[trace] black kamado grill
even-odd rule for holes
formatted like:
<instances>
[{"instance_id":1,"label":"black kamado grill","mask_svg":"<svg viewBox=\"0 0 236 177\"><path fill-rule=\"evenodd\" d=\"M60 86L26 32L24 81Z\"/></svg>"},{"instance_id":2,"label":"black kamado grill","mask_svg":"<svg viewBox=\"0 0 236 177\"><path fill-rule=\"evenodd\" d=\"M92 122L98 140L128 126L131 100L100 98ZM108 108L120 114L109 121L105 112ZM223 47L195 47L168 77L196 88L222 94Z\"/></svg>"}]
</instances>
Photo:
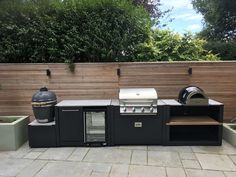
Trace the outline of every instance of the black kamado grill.
<instances>
[{"instance_id":1,"label":"black kamado grill","mask_svg":"<svg viewBox=\"0 0 236 177\"><path fill-rule=\"evenodd\" d=\"M54 106L56 105L57 101L57 99L55 93L50 91L45 87L43 87L38 92L33 95L32 100L32 106L34 115L36 119L39 123L45 123L50 122L54 120Z\"/></svg>"},{"instance_id":2,"label":"black kamado grill","mask_svg":"<svg viewBox=\"0 0 236 177\"><path fill-rule=\"evenodd\" d=\"M207 96L201 88L194 86L190 86L183 88L179 93L178 101L182 104L191 105L208 105L209 101L208 97Z\"/></svg>"}]
</instances>

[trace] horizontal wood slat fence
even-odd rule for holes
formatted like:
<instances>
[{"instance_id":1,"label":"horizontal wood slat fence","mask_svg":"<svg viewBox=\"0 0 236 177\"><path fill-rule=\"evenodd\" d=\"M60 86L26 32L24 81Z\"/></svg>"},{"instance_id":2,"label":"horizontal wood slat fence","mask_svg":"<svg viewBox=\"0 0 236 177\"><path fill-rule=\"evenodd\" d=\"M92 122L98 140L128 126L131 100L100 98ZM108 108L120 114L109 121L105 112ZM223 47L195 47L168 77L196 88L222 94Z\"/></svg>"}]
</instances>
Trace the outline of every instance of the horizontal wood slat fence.
<instances>
[{"instance_id":1,"label":"horizontal wood slat fence","mask_svg":"<svg viewBox=\"0 0 236 177\"><path fill-rule=\"evenodd\" d=\"M32 115L31 100L32 95L42 86L46 86L57 94L59 101L66 99L99 99L118 98L118 92L120 87L153 87L157 89L159 98L177 98L180 89L188 85L196 85L204 89L209 97L224 103L225 107L225 121L229 121L236 116L236 62L178 62L168 63L163 62L159 63L92 63L76 64L76 69L74 73L70 72L66 64L0 64L0 115ZM50 78L45 74L48 68L51 72ZM188 72L192 69L192 75Z\"/></svg>"}]
</instances>

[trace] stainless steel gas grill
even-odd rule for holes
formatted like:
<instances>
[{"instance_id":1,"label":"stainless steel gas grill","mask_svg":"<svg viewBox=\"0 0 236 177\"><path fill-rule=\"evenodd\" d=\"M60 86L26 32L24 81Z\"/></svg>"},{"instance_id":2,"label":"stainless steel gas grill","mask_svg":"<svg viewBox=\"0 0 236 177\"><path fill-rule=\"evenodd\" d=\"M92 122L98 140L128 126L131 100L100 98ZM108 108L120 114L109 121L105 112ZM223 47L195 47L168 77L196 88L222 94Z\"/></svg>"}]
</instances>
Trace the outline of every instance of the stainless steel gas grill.
<instances>
[{"instance_id":1,"label":"stainless steel gas grill","mask_svg":"<svg viewBox=\"0 0 236 177\"><path fill-rule=\"evenodd\" d=\"M162 140L162 125L164 114L165 105L161 103L163 102L158 99L157 91L153 88L121 88L119 92L119 104L113 107L114 117L114 144L119 145L152 145L161 144Z\"/></svg>"},{"instance_id":2,"label":"stainless steel gas grill","mask_svg":"<svg viewBox=\"0 0 236 177\"><path fill-rule=\"evenodd\" d=\"M120 113L120 114L135 115L148 115L157 114L157 100L158 98L156 90L153 88L121 88L119 93Z\"/></svg>"}]
</instances>

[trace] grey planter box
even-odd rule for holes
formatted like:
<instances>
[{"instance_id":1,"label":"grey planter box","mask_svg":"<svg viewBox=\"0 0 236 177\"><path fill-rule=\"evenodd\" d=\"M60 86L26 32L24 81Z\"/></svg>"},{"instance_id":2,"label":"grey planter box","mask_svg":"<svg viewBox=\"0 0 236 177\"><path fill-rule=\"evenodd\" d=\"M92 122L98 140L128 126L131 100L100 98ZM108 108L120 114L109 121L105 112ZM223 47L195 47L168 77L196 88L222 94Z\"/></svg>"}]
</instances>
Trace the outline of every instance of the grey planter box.
<instances>
[{"instance_id":1,"label":"grey planter box","mask_svg":"<svg viewBox=\"0 0 236 177\"><path fill-rule=\"evenodd\" d=\"M23 144L27 141L28 137L27 126L29 122L29 116L0 116L0 150L16 150Z\"/></svg>"},{"instance_id":2,"label":"grey planter box","mask_svg":"<svg viewBox=\"0 0 236 177\"><path fill-rule=\"evenodd\" d=\"M236 124L234 123L224 123L223 126L223 137L224 139L235 147L236 147Z\"/></svg>"}]
</instances>

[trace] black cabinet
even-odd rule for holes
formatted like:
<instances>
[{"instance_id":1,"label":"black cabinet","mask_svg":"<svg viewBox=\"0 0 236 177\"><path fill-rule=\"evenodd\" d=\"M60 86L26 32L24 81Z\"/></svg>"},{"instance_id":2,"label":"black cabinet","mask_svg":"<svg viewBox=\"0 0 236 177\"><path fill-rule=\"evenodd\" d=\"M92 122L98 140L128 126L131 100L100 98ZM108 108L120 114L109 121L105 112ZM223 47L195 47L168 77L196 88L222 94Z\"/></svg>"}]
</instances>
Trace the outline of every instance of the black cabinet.
<instances>
[{"instance_id":1,"label":"black cabinet","mask_svg":"<svg viewBox=\"0 0 236 177\"><path fill-rule=\"evenodd\" d=\"M57 116L58 130L59 134L58 135L59 144L62 145L66 146L75 145L82 145L84 141L84 131L83 112L82 107L60 107L58 108L57 109Z\"/></svg>"},{"instance_id":2,"label":"black cabinet","mask_svg":"<svg viewBox=\"0 0 236 177\"><path fill-rule=\"evenodd\" d=\"M114 142L115 145L155 145L162 144L162 122L164 118L164 106L159 106L158 109L158 114L156 115L121 115L120 113L120 109L117 105L117 107L114 107Z\"/></svg>"},{"instance_id":3,"label":"black cabinet","mask_svg":"<svg viewBox=\"0 0 236 177\"><path fill-rule=\"evenodd\" d=\"M214 102L204 106L183 105L177 102L174 104L169 104L166 111L167 115L164 124L164 130L165 134L164 139L164 144L167 145L221 145L222 141L222 134L223 112L223 104L221 104Z\"/></svg>"},{"instance_id":4,"label":"black cabinet","mask_svg":"<svg viewBox=\"0 0 236 177\"><path fill-rule=\"evenodd\" d=\"M55 120L54 122L44 123L39 123L35 120L29 124L28 127L28 133L29 145L31 148L48 147L57 147L56 136Z\"/></svg>"}]
</instances>

